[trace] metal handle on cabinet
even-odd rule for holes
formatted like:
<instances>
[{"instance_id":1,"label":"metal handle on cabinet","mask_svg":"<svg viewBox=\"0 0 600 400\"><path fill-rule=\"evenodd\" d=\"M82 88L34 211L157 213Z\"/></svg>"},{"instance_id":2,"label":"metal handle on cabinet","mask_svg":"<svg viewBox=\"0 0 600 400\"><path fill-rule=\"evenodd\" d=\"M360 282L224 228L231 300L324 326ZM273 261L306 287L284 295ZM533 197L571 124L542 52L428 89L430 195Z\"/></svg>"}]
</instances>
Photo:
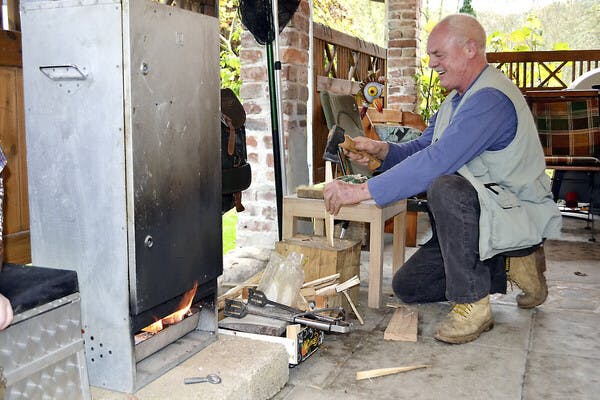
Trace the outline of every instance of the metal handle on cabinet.
<instances>
[{"instance_id":1,"label":"metal handle on cabinet","mask_svg":"<svg viewBox=\"0 0 600 400\"><path fill-rule=\"evenodd\" d=\"M81 81L87 79L87 75L76 65L52 65L50 66L40 66L39 69L45 76L54 81L63 81L74 80Z\"/></svg>"}]
</instances>

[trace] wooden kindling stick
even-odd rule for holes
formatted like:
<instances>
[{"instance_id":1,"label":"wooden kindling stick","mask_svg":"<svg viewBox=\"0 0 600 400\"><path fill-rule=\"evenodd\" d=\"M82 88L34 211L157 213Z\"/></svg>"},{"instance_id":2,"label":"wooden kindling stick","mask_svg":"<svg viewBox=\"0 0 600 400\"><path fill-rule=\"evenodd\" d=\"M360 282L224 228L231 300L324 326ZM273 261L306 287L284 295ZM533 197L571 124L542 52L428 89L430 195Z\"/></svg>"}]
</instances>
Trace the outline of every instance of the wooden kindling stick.
<instances>
[{"instance_id":1,"label":"wooden kindling stick","mask_svg":"<svg viewBox=\"0 0 600 400\"><path fill-rule=\"evenodd\" d=\"M350 297L347 291L352 287L358 285L360 282L358 276L355 276L336 286L336 291L344 294L359 322L362 325L364 325L364 321Z\"/></svg>"},{"instance_id":2,"label":"wooden kindling stick","mask_svg":"<svg viewBox=\"0 0 600 400\"><path fill-rule=\"evenodd\" d=\"M334 247L334 216L325 209L325 230L327 239L329 246ZM325 161L325 183L329 183L333 180L332 165L331 161Z\"/></svg>"},{"instance_id":3,"label":"wooden kindling stick","mask_svg":"<svg viewBox=\"0 0 600 400\"><path fill-rule=\"evenodd\" d=\"M396 367L376 369L371 370L359 371L356 372L356 380L360 380L388 375L398 373L424 368L431 367L431 365L413 365L415 366Z\"/></svg>"}]
</instances>

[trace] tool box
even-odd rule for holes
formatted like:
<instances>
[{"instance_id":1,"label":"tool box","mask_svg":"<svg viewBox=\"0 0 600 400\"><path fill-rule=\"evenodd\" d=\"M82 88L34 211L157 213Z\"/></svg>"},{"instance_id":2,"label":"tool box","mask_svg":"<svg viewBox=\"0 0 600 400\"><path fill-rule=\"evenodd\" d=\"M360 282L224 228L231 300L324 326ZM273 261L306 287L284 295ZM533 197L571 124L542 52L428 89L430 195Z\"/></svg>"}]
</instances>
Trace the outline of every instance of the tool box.
<instances>
[{"instance_id":1,"label":"tool box","mask_svg":"<svg viewBox=\"0 0 600 400\"><path fill-rule=\"evenodd\" d=\"M89 384L84 353L81 322L80 303L76 272L70 271L12 264L5 264L0 276L0 292L10 299L15 313L13 321L6 329L0 332L0 399L40 399L44 398L63 399L90 399Z\"/></svg>"}]
</instances>

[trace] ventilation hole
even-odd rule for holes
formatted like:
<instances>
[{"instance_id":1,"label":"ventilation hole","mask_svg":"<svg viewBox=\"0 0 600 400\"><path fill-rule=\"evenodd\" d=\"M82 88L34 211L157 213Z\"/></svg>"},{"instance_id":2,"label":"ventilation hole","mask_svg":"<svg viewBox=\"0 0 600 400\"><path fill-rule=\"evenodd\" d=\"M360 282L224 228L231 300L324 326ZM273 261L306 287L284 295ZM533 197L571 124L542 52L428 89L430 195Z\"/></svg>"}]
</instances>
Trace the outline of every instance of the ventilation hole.
<instances>
[{"instance_id":1,"label":"ventilation hole","mask_svg":"<svg viewBox=\"0 0 600 400\"><path fill-rule=\"evenodd\" d=\"M109 355L112 355L112 351L110 350L108 351Z\"/></svg>"},{"instance_id":2,"label":"ventilation hole","mask_svg":"<svg viewBox=\"0 0 600 400\"><path fill-rule=\"evenodd\" d=\"M93 335L92 337L91 335L90 340L92 340L93 342L94 338Z\"/></svg>"},{"instance_id":3,"label":"ventilation hole","mask_svg":"<svg viewBox=\"0 0 600 400\"><path fill-rule=\"evenodd\" d=\"M94 351L94 347L91 347L90 350L93 351Z\"/></svg>"},{"instance_id":4,"label":"ventilation hole","mask_svg":"<svg viewBox=\"0 0 600 400\"><path fill-rule=\"evenodd\" d=\"M91 362L95 362L95 359L93 358L91 358Z\"/></svg>"},{"instance_id":5,"label":"ventilation hole","mask_svg":"<svg viewBox=\"0 0 600 400\"><path fill-rule=\"evenodd\" d=\"M98 345L101 347L103 347L103 344L101 343Z\"/></svg>"}]
</instances>

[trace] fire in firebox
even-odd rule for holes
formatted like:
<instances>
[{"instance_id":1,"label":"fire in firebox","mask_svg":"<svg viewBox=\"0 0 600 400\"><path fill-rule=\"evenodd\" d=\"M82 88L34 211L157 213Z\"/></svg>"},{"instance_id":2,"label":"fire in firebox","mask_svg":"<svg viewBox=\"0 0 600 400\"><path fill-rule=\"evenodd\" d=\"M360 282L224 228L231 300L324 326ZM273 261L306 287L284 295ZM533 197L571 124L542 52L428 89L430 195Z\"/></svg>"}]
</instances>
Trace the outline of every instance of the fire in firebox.
<instances>
[{"instance_id":1,"label":"fire in firebox","mask_svg":"<svg viewBox=\"0 0 600 400\"><path fill-rule=\"evenodd\" d=\"M141 330L140 334L136 335L136 340L138 335L143 337L146 336L142 332L153 334L155 334L162 330L166 327L177 323L184 319L190 310L191 305L197 290L198 284L196 280L193 287L183 295L181 302L180 302L178 310L163 318L147 326Z\"/></svg>"}]
</instances>

